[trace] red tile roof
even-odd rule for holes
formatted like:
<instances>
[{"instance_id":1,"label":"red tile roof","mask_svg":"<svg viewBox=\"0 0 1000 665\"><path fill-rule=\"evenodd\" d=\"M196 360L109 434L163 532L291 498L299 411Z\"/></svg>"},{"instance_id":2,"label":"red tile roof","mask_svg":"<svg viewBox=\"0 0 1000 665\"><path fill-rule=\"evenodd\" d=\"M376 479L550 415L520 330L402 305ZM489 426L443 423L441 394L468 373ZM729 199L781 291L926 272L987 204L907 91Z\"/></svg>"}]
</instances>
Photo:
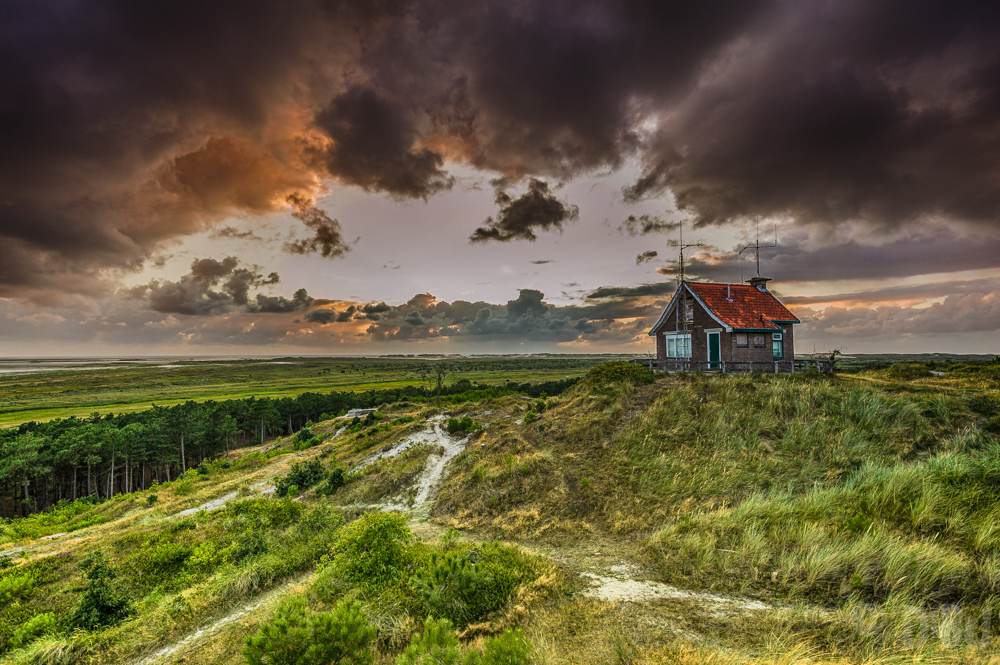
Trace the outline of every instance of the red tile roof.
<instances>
[{"instance_id":1,"label":"red tile roof","mask_svg":"<svg viewBox=\"0 0 1000 665\"><path fill-rule=\"evenodd\" d=\"M781 329L771 321L800 323L798 319L769 292L760 290L754 286L741 284L690 283L686 284L711 312L727 326L736 329Z\"/></svg>"}]
</instances>

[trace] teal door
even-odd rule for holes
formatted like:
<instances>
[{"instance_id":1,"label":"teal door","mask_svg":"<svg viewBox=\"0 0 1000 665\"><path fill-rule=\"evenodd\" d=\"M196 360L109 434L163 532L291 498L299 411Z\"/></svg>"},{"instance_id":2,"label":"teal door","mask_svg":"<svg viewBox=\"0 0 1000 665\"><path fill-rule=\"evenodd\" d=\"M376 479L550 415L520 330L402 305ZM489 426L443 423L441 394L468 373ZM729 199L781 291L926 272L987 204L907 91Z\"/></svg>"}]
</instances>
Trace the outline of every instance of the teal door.
<instances>
[{"instance_id":1,"label":"teal door","mask_svg":"<svg viewBox=\"0 0 1000 665\"><path fill-rule=\"evenodd\" d=\"M718 369L719 365L717 364L721 360L720 347L720 333L716 332L708 332L708 351L709 369Z\"/></svg>"}]
</instances>

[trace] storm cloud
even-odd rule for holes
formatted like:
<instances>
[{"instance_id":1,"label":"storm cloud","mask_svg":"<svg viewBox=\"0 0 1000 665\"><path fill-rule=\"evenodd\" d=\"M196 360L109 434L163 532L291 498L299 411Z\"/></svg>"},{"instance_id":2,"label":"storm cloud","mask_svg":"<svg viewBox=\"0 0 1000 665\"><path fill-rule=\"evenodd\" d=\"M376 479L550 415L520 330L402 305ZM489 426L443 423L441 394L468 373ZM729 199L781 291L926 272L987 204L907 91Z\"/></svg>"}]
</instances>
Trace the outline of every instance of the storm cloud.
<instances>
[{"instance_id":1,"label":"storm cloud","mask_svg":"<svg viewBox=\"0 0 1000 665\"><path fill-rule=\"evenodd\" d=\"M474 242L482 242L491 240L504 241L519 239L534 241L537 237L534 230L561 230L563 223L577 219L579 212L578 207L560 200L552 194L546 182L532 178L525 193L515 199L503 188L506 183L499 181L495 200L500 209L495 218L488 218L483 226L476 229L469 239Z\"/></svg>"},{"instance_id":2,"label":"storm cloud","mask_svg":"<svg viewBox=\"0 0 1000 665\"><path fill-rule=\"evenodd\" d=\"M284 299L265 298L262 302L259 295L252 306L249 297L250 289L279 283L279 276L272 272L266 278L254 268L240 267L236 257L227 257L220 261L210 258L194 260L190 272L176 281L157 280L126 290L122 295L127 299L144 301L151 310L162 313L201 316L222 314L238 307L244 307L256 311L266 311L265 307L278 311ZM303 301L308 297L304 290L296 294L296 299Z\"/></svg>"},{"instance_id":3,"label":"storm cloud","mask_svg":"<svg viewBox=\"0 0 1000 665\"><path fill-rule=\"evenodd\" d=\"M628 202L662 196L703 226L762 216L788 219L789 226L826 232L848 223L885 232L929 223L954 240L960 227L996 234L1000 217L1000 51L996 49L1000 4L983 2L726 0L680 3L628 0L477 1L403 0L263 3L90 0L62 4L12 0L0 6L4 37L0 45L0 245L0 296L51 306L68 297L100 299L177 242L223 225L230 216L253 218L292 209L313 235L287 244L290 252L336 258L348 250L339 223L311 203L331 187L353 187L403 200L425 199L451 189L457 167L527 188L520 196L505 186L496 193L497 212L471 234L474 241L535 240L539 231L558 230L578 216L576 204L556 198L550 186L639 164L642 174L622 191ZM143 297L163 308L210 314L238 300L223 287L193 276L147 289ZM946 271L964 270L965 257L954 254ZM637 233L660 223L639 215ZM975 247L972 260L989 263Z\"/></svg>"},{"instance_id":4,"label":"storm cloud","mask_svg":"<svg viewBox=\"0 0 1000 665\"><path fill-rule=\"evenodd\" d=\"M335 219L330 218L328 214L315 206L311 200L297 193L293 193L286 198L287 202L292 208L292 216L301 221L314 233L313 237L308 239L289 242L284 245L285 250L291 253L300 254L318 253L325 258L338 258L350 250L343 237L340 223Z\"/></svg>"}]
</instances>

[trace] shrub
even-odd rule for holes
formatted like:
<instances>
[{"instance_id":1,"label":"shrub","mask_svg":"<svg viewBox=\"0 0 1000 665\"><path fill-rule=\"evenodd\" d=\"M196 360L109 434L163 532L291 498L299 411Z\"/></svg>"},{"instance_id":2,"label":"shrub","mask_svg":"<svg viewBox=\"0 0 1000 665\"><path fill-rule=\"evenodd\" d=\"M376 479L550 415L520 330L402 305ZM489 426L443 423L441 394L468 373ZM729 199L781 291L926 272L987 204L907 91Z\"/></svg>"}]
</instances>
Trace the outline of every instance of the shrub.
<instances>
[{"instance_id":1,"label":"shrub","mask_svg":"<svg viewBox=\"0 0 1000 665\"><path fill-rule=\"evenodd\" d=\"M35 580L33 576L28 574L10 575L0 580L0 606L5 605L13 600L26 598L34 588Z\"/></svg>"},{"instance_id":2,"label":"shrub","mask_svg":"<svg viewBox=\"0 0 1000 665\"><path fill-rule=\"evenodd\" d=\"M266 538L259 531L249 531L241 534L236 540L233 545L232 555L233 561L239 563L246 559L267 553L269 548Z\"/></svg>"},{"instance_id":3,"label":"shrub","mask_svg":"<svg viewBox=\"0 0 1000 665\"><path fill-rule=\"evenodd\" d=\"M308 426L301 428L297 434L296 432L295 439L298 441L306 441L313 438L313 435L310 429L311 425L306 425Z\"/></svg>"},{"instance_id":4,"label":"shrub","mask_svg":"<svg viewBox=\"0 0 1000 665\"><path fill-rule=\"evenodd\" d=\"M275 483L277 497L285 497L290 487L296 486L303 491L325 479L326 472L320 459L312 459L307 461L294 463L292 465L289 474L280 478Z\"/></svg>"},{"instance_id":5,"label":"shrub","mask_svg":"<svg viewBox=\"0 0 1000 665\"><path fill-rule=\"evenodd\" d=\"M338 466L332 469L330 473L327 477L326 482L317 489L318 493L329 495L334 494L338 489L346 484L346 473L343 467Z\"/></svg>"},{"instance_id":6,"label":"shrub","mask_svg":"<svg viewBox=\"0 0 1000 665\"><path fill-rule=\"evenodd\" d=\"M410 415L404 415L406 416L401 416L392 421L392 425L398 425L405 424L415 421L414 417Z\"/></svg>"},{"instance_id":7,"label":"shrub","mask_svg":"<svg viewBox=\"0 0 1000 665\"><path fill-rule=\"evenodd\" d=\"M10 640L10 646L15 649L25 646L37 638L46 633L54 632L57 626L57 619L55 613L50 612L39 614L26 621L13 635Z\"/></svg>"},{"instance_id":8,"label":"shrub","mask_svg":"<svg viewBox=\"0 0 1000 665\"><path fill-rule=\"evenodd\" d=\"M462 432L467 433L473 433L484 428L482 424L475 421L470 416L465 416L459 419L457 418L450 418L446 425L446 429L449 434L454 434Z\"/></svg>"},{"instance_id":9,"label":"shrub","mask_svg":"<svg viewBox=\"0 0 1000 665\"><path fill-rule=\"evenodd\" d=\"M146 497L145 503L147 507L151 507L158 502L158 495L155 494L151 494Z\"/></svg>"},{"instance_id":10,"label":"shrub","mask_svg":"<svg viewBox=\"0 0 1000 665\"><path fill-rule=\"evenodd\" d=\"M196 468L196 473L201 476L205 476L209 475L210 470L208 465L203 459Z\"/></svg>"},{"instance_id":11,"label":"shrub","mask_svg":"<svg viewBox=\"0 0 1000 665\"><path fill-rule=\"evenodd\" d=\"M430 568L420 572L413 579L413 585L425 602L429 615L449 619L454 625L463 626L482 617L473 614L472 607L482 610L482 603L477 602L484 581L474 565L470 564L466 557L460 554L449 555L439 558L435 553L432 557Z\"/></svg>"},{"instance_id":12,"label":"shrub","mask_svg":"<svg viewBox=\"0 0 1000 665\"><path fill-rule=\"evenodd\" d=\"M523 420L524 424L530 424L536 422L539 418L538 414L534 411L528 411L525 415Z\"/></svg>"},{"instance_id":13,"label":"shrub","mask_svg":"<svg viewBox=\"0 0 1000 665\"><path fill-rule=\"evenodd\" d=\"M333 565L347 581L370 586L379 586L402 576L410 559L409 544L412 534L406 523L406 518L396 513L370 512L344 527L332 548Z\"/></svg>"},{"instance_id":14,"label":"shrub","mask_svg":"<svg viewBox=\"0 0 1000 665\"><path fill-rule=\"evenodd\" d=\"M369 623L360 605L353 601L342 601L330 612L310 612L303 597L293 597L279 608L273 620L262 624L256 634L247 637L244 653L248 665L323 665L345 663L361 665L373 660L372 646L377 631Z\"/></svg>"},{"instance_id":15,"label":"shrub","mask_svg":"<svg viewBox=\"0 0 1000 665\"><path fill-rule=\"evenodd\" d=\"M223 550L218 550L214 543L207 541L199 544L195 547L185 562L185 568L189 570L200 572L208 572L220 565L226 563L227 556L230 552Z\"/></svg>"},{"instance_id":16,"label":"shrub","mask_svg":"<svg viewBox=\"0 0 1000 665\"><path fill-rule=\"evenodd\" d=\"M482 661L483 665L529 665L533 662L532 653L532 644L525 639L522 629L518 628L512 631L507 627L501 636L488 638L485 642Z\"/></svg>"},{"instance_id":17,"label":"shrub","mask_svg":"<svg viewBox=\"0 0 1000 665\"><path fill-rule=\"evenodd\" d=\"M4 605L0 605L0 651L2 651L4 643L8 643L12 640L14 635L31 619L32 615L31 611L23 606L18 601Z\"/></svg>"},{"instance_id":18,"label":"shrub","mask_svg":"<svg viewBox=\"0 0 1000 665\"><path fill-rule=\"evenodd\" d=\"M470 615L476 620L484 617L503 606L517 589L520 584L534 578L536 572L530 558L515 548L495 543L490 543L482 548L481 552L470 551L469 555L474 561L478 553L478 560L475 566L480 579L476 594L468 598Z\"/></svg>"},{"instance_id":19,"label":"shrub","mask_svg":"<svg viewBox=\"0 0 1000 665\"><path fill-rule=\"evenodd\" d=\"M131 614L131 605L125 595L113 582L117 574L108 566L107 561L101 552L89 554L81 564L87 581L84 591L70 619L70 624L75 627L90 630L118 624Z\"/></svg>"},{"instance_id":20,"label":"shrub","mask_svg":"<svg viewBox=\"0 0 1000 665\"><path fill-rule=\"evenodd\" d=\"M630 363L626 361L615 361L596 366L587 373L585 380L593 386L622 383L630 383L637 384L652 383L655 379L654 375L647 367Z\"/></svg>"},{"instance_id":21,"label":"shrub","mask_svg":"<svg viewBox=\"0 0 1000 665\"><path fill-rule=\"evenodd\" d=\"M463 654L458 640L452 628L451 622L446 619L435 619L428 617L425 621L422 631L414 635L411 642L396 660L396 665L474 665L479 662L478 654L471 651Z\"/></svg>"}]
</instances>

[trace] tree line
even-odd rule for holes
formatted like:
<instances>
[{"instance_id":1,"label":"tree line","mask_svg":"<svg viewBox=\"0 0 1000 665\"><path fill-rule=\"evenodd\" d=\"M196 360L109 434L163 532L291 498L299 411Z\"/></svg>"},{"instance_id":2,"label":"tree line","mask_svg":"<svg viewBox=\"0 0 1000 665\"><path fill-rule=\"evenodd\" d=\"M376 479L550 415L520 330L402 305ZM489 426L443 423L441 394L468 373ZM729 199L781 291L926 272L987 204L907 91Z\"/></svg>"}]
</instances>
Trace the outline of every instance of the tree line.
<instances>
[{"instance_id":1,"label":"tree line","mask_svg":"<svg viewBox=\"0 0 1000 665\"><path fill-rule=\"evenodd\" d=\"M410 400L422 401L434 398L448 403L518 393L534 396L559 394L575 383L577 379L521 384L514 382L489 386L474 384L464 379L449 386L414 386L362 392L303 393L293 398L259 398L198 402L191 401L171 407L154 406L141 412L73 417L43 422L30 422L0 432L0 515L8 517L42 511L62 501L105 500L119 494L145 489L152 483L169 481L205 460L220 456L238 447L263 443L273 436L295 433L309 422L335 417L357 408L375 408L384 404Z\"/></svg>"}]
</instances>

